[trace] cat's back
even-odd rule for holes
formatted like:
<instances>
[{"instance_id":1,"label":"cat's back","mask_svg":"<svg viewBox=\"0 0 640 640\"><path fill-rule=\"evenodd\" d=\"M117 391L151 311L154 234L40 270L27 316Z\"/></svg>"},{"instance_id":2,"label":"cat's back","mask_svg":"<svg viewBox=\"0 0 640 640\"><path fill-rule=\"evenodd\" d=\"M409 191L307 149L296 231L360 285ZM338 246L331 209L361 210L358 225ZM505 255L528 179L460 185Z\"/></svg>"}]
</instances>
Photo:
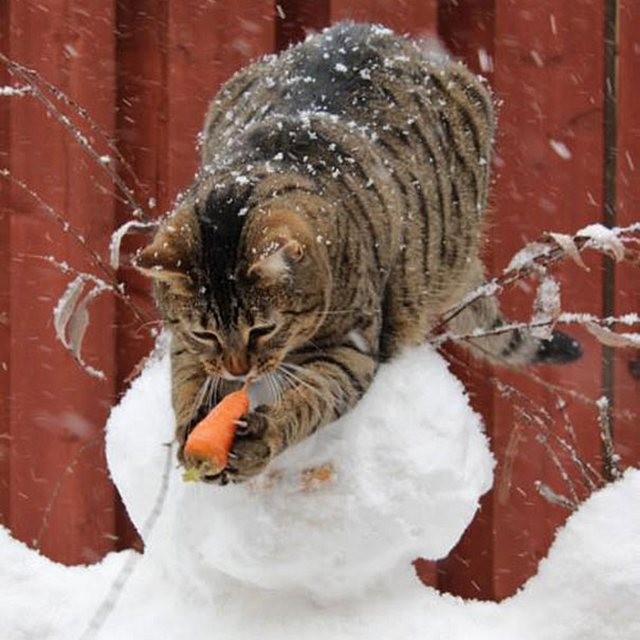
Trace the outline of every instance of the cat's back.
<instances>
[{"instance_id":1,"label":"cat's back","mask_svg":"<svg viewBox=\"0 0 640 640\"><path fill-rule=\"evenodd\" d=\"M275 56L269 56L241 70L224 85L211 104L205 127L205 158L226 145L233 146L252 125L281 117L296 117L311 113L324 113L372 130L380 129L396 118L398 109L403 112L413 110L410 100L429 102L429 82L442 82L449 89L458 87L460 95L468 102L472 117L490 122L492 118L491 98L478 79L463 66L442 55L433 55L424 47L379 25L342 22Z\"/></svg>"}]
</instances>

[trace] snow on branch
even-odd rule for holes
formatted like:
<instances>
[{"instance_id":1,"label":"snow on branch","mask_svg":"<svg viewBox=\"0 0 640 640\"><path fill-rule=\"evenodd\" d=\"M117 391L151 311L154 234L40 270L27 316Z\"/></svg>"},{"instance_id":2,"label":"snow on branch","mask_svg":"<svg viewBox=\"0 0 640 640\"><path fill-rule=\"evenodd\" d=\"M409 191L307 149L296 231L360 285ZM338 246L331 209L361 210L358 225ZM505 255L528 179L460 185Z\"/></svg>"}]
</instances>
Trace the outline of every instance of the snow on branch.
<instances>
[{"instance_id":1,"label":"snow on branch","mask_svg":"<svg viewBox=\"0 0 640 640\"><path fill-rule=\"evenodd\" d=\"M556 323L582 323L604 345L619 347L640 347L640 333L616 333L607 328L615 323L638 324L638 314L627 314L618 318L603 319L587 314L566 314L560 312L560 293L558 283L547 275L548 268L563 259L570 258L583 269L589 270L581 256L583 251L589 249L601 252L618 262L625 260L638 261L640 222L624 227L608 228L600 224L590 224L572 235L549 232L534 242L529 243L515 254L502 274L481 285L469 293L457 304L444 313L431 341L436 346L446 341L465 340L502 333L517 329L529 329L539 337L548 337ZM492 329L478 329L468 334L460 335L441 332L452 319L479 299L496 295L506 286L533 274L541 280L534 305L534 312L530 322L505 325Z\"/></svg>"},{"instance_id":2,"label":"snow on branch","mask_svg":"<svg viewBox=\"0 0 640 640\"><path fill-rule=\"evenodd\" d=\"M0 86L0 97L21 97L32 93L31 87L28 85L20 85L14 86L8 85L6 86Z\"/></svg>"},{"instance_id":3,"label":"snow on branch","mask_svg":"<svg viewBox=\"0 0 640 640\"><path fill-rule=\"evenodd\" d=\"M470 332L462 334L448 332L432 336L429 340L432 345L439 346L450 341L454 342L467 341L481 337L487 337L511 332L515 330L529 330L533 333L537 330L544 328L550 328L560 324L569 325L574 324L583 325L603 344L620 347L625 346L640 347L640 333L616 333L607 328L616 324L632 325L640 323L640 317L634 313L630 313L615 317L600 318L592 314L585 313L563 312L554 317L538 319L525 322L515 322L501 325L491 329L477 328Z\"/></svg>"}]
</instances>

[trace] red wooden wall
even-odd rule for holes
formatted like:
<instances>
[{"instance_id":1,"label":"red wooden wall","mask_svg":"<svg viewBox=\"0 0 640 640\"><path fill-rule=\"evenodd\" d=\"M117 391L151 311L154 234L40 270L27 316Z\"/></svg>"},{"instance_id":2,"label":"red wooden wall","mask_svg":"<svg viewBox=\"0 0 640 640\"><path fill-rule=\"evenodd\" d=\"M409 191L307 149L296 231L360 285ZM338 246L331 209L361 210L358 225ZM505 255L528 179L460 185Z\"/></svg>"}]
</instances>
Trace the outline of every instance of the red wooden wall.
<instances>
[{"instance_id":1,"label":"red wooden wall","mask_svg":"<svg viewBox=\"0 0 640 640\"><path fill-rule=\"evenodd\" d=\"M300 39L307 29L317 29L342 18L377 21L412 35L439 34L451 51L488 76L501 106L486 262L491 273L498 273L517 249L546 230L570 231L597 220L629 222L640 213L640 184L634 174L640 163L640 52L634 35L640 27L640 9L634 0L455 0L283 0L276 4L269 0L118 0L112 3L48 0L38 3L0 2L0 50L55 83L86 109L115 141L139 178L134 196L145 203L152 197L164 213L178 191L189 183L197 164L195 142L209 98L222 81L249 60ZM40 257L52 255L80 269L88 268L85 256L28 195L0 180L0 519L18 537L63 563L92 562L112 549L136 543L105 469L100 429L138 360L149 350L149 337L125 306L106 296L95 304L87 342L87 360L107 372L106 383L84 375L54 337L50 312L68 280ZM601 449L593 401L604 393L613 401L616 442L625 464L638 464L640 457L638 354L628 350L611 358L592 339L577 330L585 345L585 357L575 365L519 373L494 371L453 349L448 353L486 421L498 463L494 490L484 498L477 518L450 557L438 563L417 563L424 581L460 595L500 599L514 592L535 570L567 512L541 498L534 485L539 479L561 494L570 492L557 466L565 468L579 498L589 493L557 438L570 440L583 458L601 469ZM129 216L127 206L112 196L113 182L33 97L0 98L0 162L70 220L94 248L105 254L110 231ZM589 257L589 274L572 264L558 268L566 310L618 313L639 309L637 272L627 265L602 267L600 256ZM505 293L504 302L515 317L527 318L532 294L521 285ZM150 311L147 284L126 266L120 270L137 304ZM618 49L605 47L605 31L617 18ZM0 64L0 86L12 81ZM557 143L570 151L558 156Z\"/></svg>"}]
</instances>

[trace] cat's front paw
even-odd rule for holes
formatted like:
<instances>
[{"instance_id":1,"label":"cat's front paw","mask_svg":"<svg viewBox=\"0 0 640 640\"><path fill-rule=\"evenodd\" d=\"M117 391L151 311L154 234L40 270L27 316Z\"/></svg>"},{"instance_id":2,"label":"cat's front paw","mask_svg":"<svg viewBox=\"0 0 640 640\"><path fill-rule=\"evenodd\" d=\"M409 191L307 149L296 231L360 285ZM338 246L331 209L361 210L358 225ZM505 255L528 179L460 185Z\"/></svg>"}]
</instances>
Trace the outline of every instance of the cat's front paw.
<instances>
[{"instance_id":1,"label":"cat's front paw","mask_svg":"<svg viewBox=\"0 0 640 640\"><path fill-rule=\"evenodd\" d=\"M249 413L242 417L239 423L229 457L229 463L225 471L230 482L242 482L261 473L273 457L277 454L280 449L279 443L272 425L268 417L264 412L258 410Z\"/></svg>"},{"instance_id":2,"label":"cat's front paw","mask_svg":"<svg viewBox=\"0 0 640 640\"><path fill-rule=\"evenodd\" d=\"M229 455L228 464L221 473L210 476L205 476L201 479L205 481L223 485L232 482L236 483L245 481L261 473L270 461L281 449L281 442L266 413L259 409L243 416L238 422L234 440Z\"/></svg>"}]
</instances>

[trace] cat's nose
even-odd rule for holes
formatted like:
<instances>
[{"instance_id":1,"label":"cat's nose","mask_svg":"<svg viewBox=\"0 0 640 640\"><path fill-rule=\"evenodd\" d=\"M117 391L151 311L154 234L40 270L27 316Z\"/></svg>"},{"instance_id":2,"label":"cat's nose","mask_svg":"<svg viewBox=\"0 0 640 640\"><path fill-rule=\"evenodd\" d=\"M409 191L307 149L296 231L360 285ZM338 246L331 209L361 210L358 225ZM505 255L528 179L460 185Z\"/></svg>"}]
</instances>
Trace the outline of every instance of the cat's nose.
<instances>
[{"instance_id":1,"label":"cat's nose","mask_svg":"<svg viewBox=\"0 0 640 640\"><path fill-rule=\"evenodd\" d=\"M237 377L244 376L249 372L249 366L248 359L243 354L229 354L224 360L225 367L230 374Z\"/></svg>"}]
</instances>

